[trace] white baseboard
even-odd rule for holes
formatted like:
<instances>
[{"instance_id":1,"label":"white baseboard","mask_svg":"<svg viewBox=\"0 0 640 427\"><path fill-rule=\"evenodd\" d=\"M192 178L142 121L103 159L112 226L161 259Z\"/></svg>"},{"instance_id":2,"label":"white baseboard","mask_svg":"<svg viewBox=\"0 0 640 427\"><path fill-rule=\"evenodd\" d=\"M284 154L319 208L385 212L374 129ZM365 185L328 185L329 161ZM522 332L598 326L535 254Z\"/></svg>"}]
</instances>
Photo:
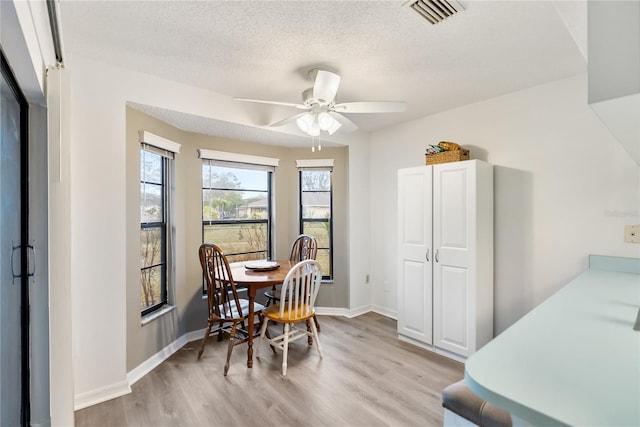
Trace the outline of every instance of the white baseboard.
<instances>
[{"instance_id":1,"label":"white baseboard","mask_svg":"<svg viewBox=\"0 0 640 427\"><path fill-rule=\"evenodd\" d=\"M366 313L372 311L371 306L364 306L354 309L341 308L329 307L315 307L316 313L320 315L328 315L341 316L349 318L353 318Z\"/></svg>"},{"instance_id":2,"label":"white baseboard","mask_svg":"<svg viewBox=\"0 0 640 427\"><path fill-rule=\"evenodd\" d=\"M127 373L127 379L130 386L132 385L151 371L167 359L187 343L202 338L204 333L204 329L190 332L181 336L176 340L142 363L131 371Z\"/></svg>"},{"instance_id":3,"label":"white baseboard","mask_svg":"<svg viewBox=\"0 0 640 427\"><path fill-rule=\"evenodd\" d=\"M370 310L381 315L397 320L397 311L395 310L390 310L384 307L383 307L376 305L372 305Z\"/></svg>"},{"instance_id":4,"label":"white baseboard","mask_svg":"<svg viewBox=\"0 0 640 427\"><path fill-rule=\"evenodd\" d=\"M375 312L390 318L397 319L396 312L387 310L382 307L377 306L373 305L366 305L368 306L363 306L353 309L330 307L315 307L316 313L320 315L326 315L341 316L349 318L353 318L370 312Z\"/></svg>"},{"instance_id":5,"label":"white baseboard","mask_svg":"<svg viewBox=\"0 0 640 427\"><path fill-rule=\"evenodd\" d=\"M128 381L123 381L76 395L74 401L74 410L78 410L131 393L131 389Z\"/></svg>"},{"instance_id":6,"label":"white baseboard","mask_svg":"<svg viewBox=\"0 0 640 427\"><path fill-rule=\"evenodd\" d=\"M202 339L204 337L205 329L207 328L205 328L198 330L189 332L183 336L185 337L187 343L190 342Z\"/></svg>"},{"instance_id":7,"label":"white baseboard","mask_svg":"<svg viewBox=\"0 0 640 427\"><path fill-rule=\"evenodd\" d=\"M389 310L383 307L375 305L370 305L366 306L363 306L353 309L329 307L316 307L315 310L318 315L326 315L343 316L349 318L353 318L370 312L374 312L393 319L397 321L397 312L395 311Z\"/></svg>"},{"instance_id":8,"label":"white baseboard","mask_svg":"<svg viewBox=\"0 0 640 427\"><path fill-rule=\"evenodd\" d=\"M315 311L318 315L322 315L339 316L349 317L349 310L345 308L327 307L315 307Z\"/></svg>"}]
</instances>

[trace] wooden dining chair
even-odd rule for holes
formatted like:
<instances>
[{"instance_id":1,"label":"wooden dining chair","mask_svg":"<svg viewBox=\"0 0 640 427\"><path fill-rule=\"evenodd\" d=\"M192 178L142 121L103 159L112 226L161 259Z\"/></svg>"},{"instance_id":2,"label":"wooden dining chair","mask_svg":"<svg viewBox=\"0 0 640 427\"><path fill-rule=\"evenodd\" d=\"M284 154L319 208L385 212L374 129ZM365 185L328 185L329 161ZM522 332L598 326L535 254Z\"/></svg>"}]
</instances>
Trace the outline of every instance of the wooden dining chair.
<instances>
[{"instance_id":1,"label":"wooden dining chair","mask_svg":"<svg viewBox=\"0 0 640 427\"><path fill-rule=\"evenodd\" d=\"M291 269L285 278L281 291L283 297L278 304L265 308L263 312L264 317L256 350L256 358L259 358L262 339L266 338L270 345L277 347L283 351L282 375L286 376L287 367L288 347L289 343L303 337L309 337L313 336L319 356L323 357L317 329L314 322L308 322L314 315L315 301L320 287L322 276L322 270L320 264L314 260L306 260L298 263ZM284 333L271 339L267 334L267 328L269 320L284 324ZM295 324L303 322L307 325L305 329L296 328Z\"/></svg>"},{"instance_id":2,"label":"wooden dining chair","mask_svg":"<svg viewBox=\"0 0 640 427\"><path fill-rule=\"evenodd\" d=\"M292 262L298 262L309 259L315 260L317 255L317 242L314 236L306 234L300 234L294 241L291 247L289 260ZM274 302L280 301L280 290L274 285L271 290L264 293L264 295L267 299L265 306L266 308ZM315 314L312 318L319 332L320 330L320 325Z\"/></svg>"},{"instance_id":3,"label":"wooden dining chair","mask_svg":"<svg viewBox=\"0 0 640 427\"><path fill-rule=\"evenodd\" d=\"M224 368L224 376L228 373L230 357L234 346L248 341L249 334L255 335L254 331L249 331L244 328L244 323L247 319L246 315L249 311L249 301L245 299L240 299L231 272L228 260L221 249L216 244L202 244L199 249L199 258L207 287L208 321L201 348L196 358L200 359L204 350L207 341L215 324L219 325L218 332L218 341L222 340L224 334L229 334L229 341L226 360ZM259 316L259 326L263 323L262 311L264 307L260 304L254 302L254 313Z\"/></svg>"}]
</instances>

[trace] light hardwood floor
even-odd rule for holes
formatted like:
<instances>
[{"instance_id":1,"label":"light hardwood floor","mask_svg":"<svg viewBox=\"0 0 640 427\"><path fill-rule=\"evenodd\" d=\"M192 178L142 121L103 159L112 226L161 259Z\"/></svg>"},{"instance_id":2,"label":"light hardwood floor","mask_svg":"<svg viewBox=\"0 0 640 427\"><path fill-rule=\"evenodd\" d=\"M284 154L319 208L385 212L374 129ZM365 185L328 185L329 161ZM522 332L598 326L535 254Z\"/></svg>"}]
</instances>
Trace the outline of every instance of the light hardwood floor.
<instances>
[{"instance_id":1,"label":"light hardwood floor","mask_svg":"<svg viewBox=\"0 0 640 427\"><path fill-rule=\"evenodd\" d=\"M282 352L275 354L263 343L259 360L255 360L253 369L246 369L246 345L237 346L234 350L228 377L222 376L227 341L209 340L201 360L197 361L196 356L200 341L189 343L131 387L133 393L75 412L76 426L381 426L442 426L441 392L444 387L463 378L463 364L442 357L398 340L395 320L373 313L369 313L352 319L341 317L318 316L322 331L320 335L324 358L320 359L315 348L307 345L306 340L300 340L290 345L287 378L280 377Z\"/></svg>"}]
</instances>

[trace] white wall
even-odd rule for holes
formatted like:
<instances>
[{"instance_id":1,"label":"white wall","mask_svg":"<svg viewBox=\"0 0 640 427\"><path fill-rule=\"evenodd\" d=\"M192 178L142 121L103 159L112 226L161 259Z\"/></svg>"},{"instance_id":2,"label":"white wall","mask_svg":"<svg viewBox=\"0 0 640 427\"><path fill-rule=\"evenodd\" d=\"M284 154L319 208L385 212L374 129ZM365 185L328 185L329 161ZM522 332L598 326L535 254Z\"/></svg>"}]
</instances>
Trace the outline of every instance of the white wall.
<instances>
[{"instance_id":1,"label":"white wall","mask_svg":"<svg viewBox=\"0 0 640 427\"><path fill-rule=\"evenodd\" d=\"M471 149L471 158L479 158L495 165L495 262L495 333L501 332L527 312L587 268L587 254L640 257L640 246L623 242L623 226L640 222L639 167L605 128L587 104L587 81L585 76L576 76L420 119L374 133L371 138L371 238L372 280L373 304L387 307L389 312L397 311L396 263L397 169L424 164L424 149L443 140L457 142Z\"/></svg>"},{"instance_id":2,"label":"white wall","mask_svg":"<svg viewBox=\"0 0 640 427\"><path fill-rule=\"evenodd\" d=\"M77 409L129 392L129 386L126 380L126 272L125 181L126 102L129 101L237 123L247 123L248 119L242 109L230 97L78 57L72 57L65 60L71 75L71 252L75 402ZM348 193L349 227L364 235L355 235L350 231L348 239L351 268L363 282L368 266L368 167L363 165L368 157L367 137L357 134L349 136L343 134L341 142L347 145L353 143L355 156L349 155L348 180L364 187ZM353 300L358 304L366 304L368 296L359 286Z\"/></svg>"},{"instance_id":3,"label":"white wall","mask_svg":"<svg viewBox=\"0 0 640 427\"><path fill-rule=\"evenodd\" d=\"M368 139L361 137L359 141L351 141L349 145L348 160L347 204L349 253L348 259L349 277L349 307L352 315L368 311L372 305L371 294L371 286L366 279L370 274L371 262L370 257L370 226L370 191L368 178L370 171L368 158L370 147ZM384 313L384 309L374 308L378 311Z\"/></svg>"}]
</instances>

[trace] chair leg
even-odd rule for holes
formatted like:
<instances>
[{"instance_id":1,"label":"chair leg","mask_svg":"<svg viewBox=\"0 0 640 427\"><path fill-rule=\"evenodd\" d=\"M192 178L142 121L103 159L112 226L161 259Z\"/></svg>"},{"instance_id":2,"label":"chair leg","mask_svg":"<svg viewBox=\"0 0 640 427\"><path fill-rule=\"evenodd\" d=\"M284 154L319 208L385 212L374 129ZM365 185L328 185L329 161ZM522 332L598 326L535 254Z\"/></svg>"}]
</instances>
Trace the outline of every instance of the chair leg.
<instances>
[{"instance_id":1,"label":"chair leg","mask_svg":"<svg viewBox=\"0 0 640 427\"><path fill-rule=\"evenodd\" d=\"M224 368L224 376L228 376L227 375L229 368L230 359L234 345L235 337L236 333L237 323L233 323L230 335L226 361Z\"/></svg>"},{"instance_id":2,"label":"chair leg","mask_svg":"<svg viewBox=\"0 0 640 427\"><path fill-rule=\"evenodd\" d=\"M313 315L313 319L317 329L318 334L319 333L321 332L320 325L317 318L315 314Z\"/></svg>"},{"instance_id":3,"label":"chair leg","mask_svg":"<svg viewBox=\"0 0 640 427\"><path fill-rule=\"evenodd\" d=\"M219 328L217 336L218 343L219 342L223 340L224 329L223 331L223 322L220 322L219 324Z\"/></svg>"},{"instance_id":4,"label":"chair leg","mask_svg":"<svg viewBox=\"0 0 640 427\"><path fill-rule=\"evenodd\" d=\"M276 354L276 350L274 346L271 342L271 338L269 330L268 329L265 331L265 335L268 340L269 340L269 344L271 349L274 354Z\"/></svg>"},{"instance_id":5,"label":"chair leg","mask_svg":"<svg viewBox=\"0 0 640 427\"><path fill-rule=\"evenodd\" d=\"M316 327L315 322L311 322L311 326L312 330L315 340L317 348L320 358L323 358L321 345L318 336L318 332Z\"/></svg>"},{"instance_id":6,"label":"chair leg","mask_svg":"<svg viewBox=\"0 0 640 427\"><path fill-rule=\"evenodd\" d=\"M290 324L285 322L284 327L285 330L284 335L283 350L283 354L282 373L283 377L286 377L287 364L288 350L288 344L289 338Z\"/></svg>"},{"instance_id":7,"label":"chair leg","mask_svg":"<svg viewBox=\"0 0 640 427\"><path fill-rule=\"evenodd\" d=\"M205 331L205 335L204 335L201 348L198 353L197 358L199 360L204 351L205 345L209 336L211 332L212 324L211 322L208 322L207 327Z\"/></svg>"},{"instance_id":8,"label":"chair leg","mask_svg":"<svg viewBox=\"0 0 640 427\"><path fill-rule=\"evenodd\" d=\"M263 337L268 334L267 327L269 319L265 319L260 323L262 323L260 331L260 334L257 342L255 356L257 360L259 357L260 350ZM271 339L268 336L269 340Z\"/></svg>"},{"instance_id":9,"label":"chair leg","mask_svg":"<svg viewBox=\"0 0 640 427\"><path fill-rule=\"evenodd\" d=\"M311 322L308 318L306 321L306 326L308 334L307 335L308 340L308 344L310 347L313 343L312 332L311 325L310 327Z\"/></svg>"},{"instance_id":10,"label":"chair leg","mask_svg":"<svg viewBox=\"0 0 640 427\"><path fill-rule=\"evenodd\" d=\"M265 304L265 307L269 307L273 301L272 298L268 297L267 296L267 300ZM272 294L274 294L275 293L277 289L275 285L273 285L272 288Z\"/></svg>"}]
</instances>

